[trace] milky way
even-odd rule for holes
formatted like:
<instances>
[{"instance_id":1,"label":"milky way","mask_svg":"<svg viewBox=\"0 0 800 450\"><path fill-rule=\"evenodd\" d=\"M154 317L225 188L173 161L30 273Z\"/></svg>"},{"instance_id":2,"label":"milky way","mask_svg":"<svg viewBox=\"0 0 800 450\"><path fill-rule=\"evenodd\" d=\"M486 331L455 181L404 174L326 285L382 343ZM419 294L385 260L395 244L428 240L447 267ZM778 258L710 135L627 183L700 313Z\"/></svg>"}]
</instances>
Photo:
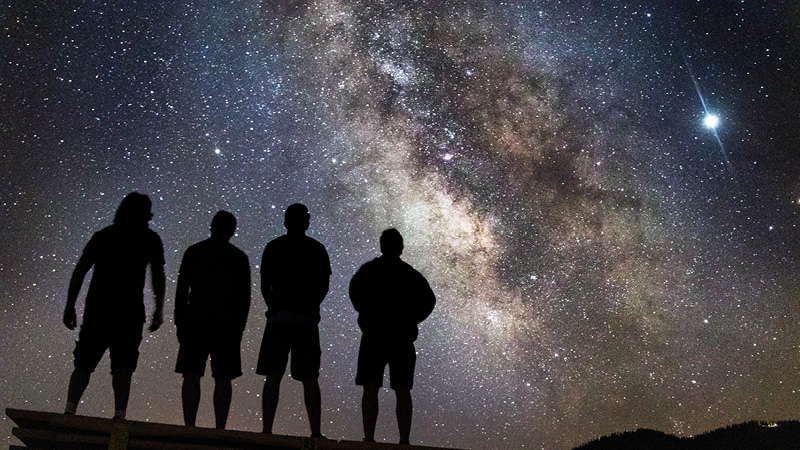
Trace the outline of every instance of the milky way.
<instances>
[{"instance_id":1,"label":"milky way","mask_svg":"<svg viewBox=\"0 0 800 450\"><path fill-rule=\"evenodd\" d=\"M396 226L406 238L404 258L429 278L439 303L419 333L412 442L453 447L567 449L604 434L645 427L686 436L745 420L795 419L800 408L798 365L798 208L800 204L798 21L796 8L788 2L676 2L672 5L517 1L395 2L324 0L271 2L73 2L69 5L14 2L2 8L0 88L0 227L3 259L0 263L0 403L9 407L62 411L76 333L64 329L61 318L70 273L91 233L110 223L119 200L134 189L152 196L155 228L166 244L168 278L167 325L143 341L128 416L132 419L181 424L180 376L173 373L178 348L170 310L179 260L186 247L206 237L213 212L226 208L240 219L234 242L250 256L254 275L263 245L283 232L282 213L289 203L304 202L313 214L309 234L328 246L333 268L331 290L321 309L323 432L332 438L361 439L360 392L353 382L359 334L346 285L359 265L377 255L379 231ZM244 376L236 381L229 428L259 431L261 378L254 374L265 310L257 284L243 346ZM285 380L275 432L308 435L301 387ZM78 413L110 417L113 406L106 359L94 376ZM377 438L396 442L392 394L384 392ZM198 424L212 426L210 381L206 379ZM707 110L720 116L715 130L702 126ZM2 417L8 442L12 425Z\"/></svg>"}]
</instances>

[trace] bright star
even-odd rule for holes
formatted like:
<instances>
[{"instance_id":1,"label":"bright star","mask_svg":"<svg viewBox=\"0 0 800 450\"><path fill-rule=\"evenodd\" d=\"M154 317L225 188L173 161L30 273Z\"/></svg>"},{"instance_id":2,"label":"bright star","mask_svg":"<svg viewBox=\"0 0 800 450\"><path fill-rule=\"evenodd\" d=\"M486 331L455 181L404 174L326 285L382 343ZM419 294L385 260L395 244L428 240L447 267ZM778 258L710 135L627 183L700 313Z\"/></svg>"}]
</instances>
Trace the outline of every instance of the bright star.
<instances>
[{"instance_id":1,"label":"bright star","mask_svg":"<svg viewBox=\"0 0 800 450\"><path fill-rule=\"evenodd\" d=\"M719 122L719 117L713 114L708 113L704 118L703 122L705 126L706 127L710 129L714 129L718 126Z\"/></svg>"},{"instance_id":2,"label":"bright star","mask_svg":"<svg viewBox=\"0 0 800 450\"><path fill-rule=\"evenodd\" d=\"M720 152L731 176L735 179L736 178L736 174L725 150L724 146L716 128L719 124L719 117L711 113L701 92L698 81L691 70L687 56L684 54L683 56L686 67L702 105L705 113L705 116L703 121L705 126L713 132L714 137L718 144L720 149Z\"/></svg>"}]
</instances>

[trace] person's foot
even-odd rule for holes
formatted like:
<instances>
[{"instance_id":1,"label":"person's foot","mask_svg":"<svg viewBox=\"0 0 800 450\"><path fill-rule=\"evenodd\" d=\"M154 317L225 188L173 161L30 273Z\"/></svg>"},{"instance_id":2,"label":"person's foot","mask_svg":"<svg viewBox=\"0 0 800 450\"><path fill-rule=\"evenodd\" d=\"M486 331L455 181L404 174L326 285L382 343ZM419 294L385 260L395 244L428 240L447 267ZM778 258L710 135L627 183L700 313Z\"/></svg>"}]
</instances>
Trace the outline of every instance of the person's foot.
<instances>
[{"instance_id":1,"label":"person's foot","mask_svg":"<svg viewBox=\"0 0 800 450\"><path fill-rule=\"evenodd\" d=\"M327 439L325 436L320 433L312 433L311 436L311 438L320 439Z\"/></svg>"},{"instance_id":2,"label":"person's foot","mask_svg":"<svg viewBox=\"0 0 800 450\"><path fill-rule=\"evenodd\" d=\"M364 437L363 442L367 442L372 443L376 442L375 439L369 439L365 438Z\"/></svg>"},{"instance_id":3,"label":"person's foot","mask_svg":"<svg viewBox=\"0 0 800 450\"><path fill-rule=\"evenodd\" d=\"M402 445L410 445L410 442L407 440L400 440L399 444Z\"/></svg>"}]
</instances>

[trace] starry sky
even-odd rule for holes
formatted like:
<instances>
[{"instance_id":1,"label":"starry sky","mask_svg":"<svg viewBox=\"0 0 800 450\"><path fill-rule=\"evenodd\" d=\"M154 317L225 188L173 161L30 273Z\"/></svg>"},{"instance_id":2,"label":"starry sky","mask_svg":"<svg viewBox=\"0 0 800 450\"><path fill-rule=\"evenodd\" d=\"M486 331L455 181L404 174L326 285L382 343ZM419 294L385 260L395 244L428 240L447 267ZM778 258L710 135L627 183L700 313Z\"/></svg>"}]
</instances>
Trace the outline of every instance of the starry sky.
<instances>
[{"instance_id":1,"label":"starry sky","mask_svg":"<svg viewBox=\"0 0 800 450\"><path fill-rule=\"evenodd\" d=\"M171 320L176 274L184 249L207 236L211 215L221 208L236 214L240 226L232 242L248 253L255 275L264 244L283 233L283 211L289 203L304 202L313 214L309 234L327 245L333 268L331 290L321 308L323 432L331 438L361 439L360 389L353 384L359 335L346 284L360 264L378 255L377 237L383 228L398 227L407 241L404 258L428 278L439 300L419 337L412 442L453 447L567 449L602 435L645 427L685 436L752 419L797 419L800 410L798 270L800 207L800 8L795 1L695 0L618 2L297 0L196 2L9 0L0 5L0 371L0 406L62 412L76 334L60 324L69 276L90 235L110 223L120 199L133 189L150 195L154 202L153 227L165 242L168 283L165 326L154 334L145 333L128 418L181 424L180 376L173 373L178 344ZM236 381L229 428L259 431L261 378L254 371L266 310L254 275L253 303L243 345L244 376ZM308 428L299 382L284 381L275 432L307 436ZM111 417L113 408L107 357L96 372L78 413ZM384 390L377 439L397 442L393 394ZM198 425L213 425L210 377L206 377ZM12 443L10 421L2 415L3 437ZM707 114L719 117L716 128L703 126Z\"/></svg>"}]
</instances>

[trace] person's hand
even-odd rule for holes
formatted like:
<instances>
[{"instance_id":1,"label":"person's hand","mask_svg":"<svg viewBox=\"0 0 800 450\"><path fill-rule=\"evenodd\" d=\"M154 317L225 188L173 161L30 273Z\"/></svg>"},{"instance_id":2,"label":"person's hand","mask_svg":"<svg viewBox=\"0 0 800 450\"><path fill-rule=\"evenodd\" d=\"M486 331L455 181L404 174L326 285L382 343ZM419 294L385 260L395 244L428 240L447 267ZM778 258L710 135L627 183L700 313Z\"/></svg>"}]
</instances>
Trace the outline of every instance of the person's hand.
<instances>
[{"instance_id":1,"label":"person's hand","mask_svg":"<svg viewBox=\"0 0 800 450\"><path fill-rule=\"evenodd\" d=\"M163 322L163 313L160 311L155 311L152 316L151 323L149 329L150 332L154 332L158 330L161 326Z\"/></svg>"},{"instance_id":2,"label":"person's hand","mask_svg":"<svg viewBox=\"0 0 800 450\"><path fill-rule=\"evenodd\" d=\"M174 317L173 321L176 327L180 327L183 323L183 316L184 318L183 309L181 308L177 308L176 306L174 313Z\"/></svg>"},{"instance_id":3,"label":"person's hand","mask_svg":"<svg viewBox=\"0 0 800 450\"><path fill-rule=\"evenodd\" d=\"M76 312L74 307L66 307L64 311L63 318L63 322L66 327L71 330L74 330L77 325L77 321Z\"/></svg>"}]
</instances>

